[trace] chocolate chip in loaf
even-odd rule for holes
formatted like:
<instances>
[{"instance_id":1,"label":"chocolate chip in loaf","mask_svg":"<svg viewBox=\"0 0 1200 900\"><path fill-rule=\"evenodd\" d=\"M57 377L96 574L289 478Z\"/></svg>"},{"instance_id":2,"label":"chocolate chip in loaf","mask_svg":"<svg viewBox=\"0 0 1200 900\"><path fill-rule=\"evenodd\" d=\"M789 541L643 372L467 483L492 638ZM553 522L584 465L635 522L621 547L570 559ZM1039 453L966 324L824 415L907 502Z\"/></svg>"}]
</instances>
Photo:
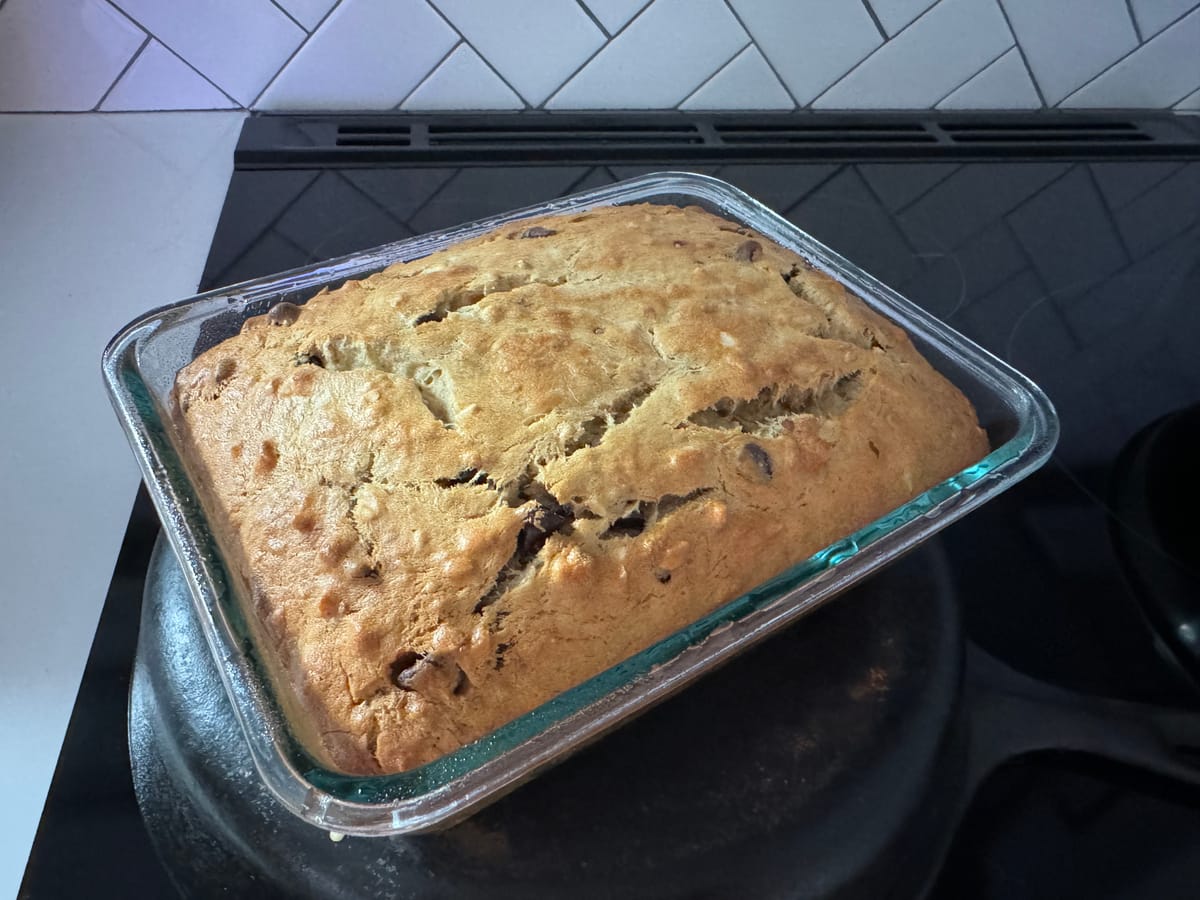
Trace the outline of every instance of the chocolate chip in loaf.
<instances>
[{"instance_id":1,"label":"chocolate chip in loaf","mask_svg":"<svg viewBox=\"0 0 1200 900\"><path fill-rule=\"evenodd\" d=\"M734 258L743 262L753 262L760 258L762 254L762 247L760 243L754 240L748 240L741 243L734 251Z\"/></svg>"},{"instance_id":2,"label":"chocolate chip in loaf","mask_svg":"<svg viewBox=\"0 0 1200 900\"><path fill-rule=\"evenodd\" d=\"M601 536L602 539L625 537L634 537L639 535L644 531L646 524L645 515L640 506L612 522L612 523Z\"/></svg>"},{"instance_id":3,"label":"chocolate chip in loaf","mask_svg":"<svg viewBox=\"0 0 1200 900\"><path fill-rule=\"evenodd\" d=\"M510 649L511 643L498 643L495 648L495 660L494 667L497 671L503 668L505 664L505 653Z\"/></svg>"},{"instance_id":4,"label":"chocolate chip in loaf","mask_svg":"<svg viewBox=\"0 0 1200 900\"><path fill-rule=\"evenodd\" d=\"M467 677L465 672L459 665L455 666L456 671L455 680L450 693L456 696L461 696L467 693L471 686L471 683Z\"/></svg>"},{"instance_id":5,"label":"chocolate chip in loaf","mask_svg":"<svg viewBox=\"0 0 1200 900\"><path fill-rule=\"evenodd\" d=\"M570 506L555 503L551 505L540 505L534 514L533 523L544 532L549 533L562 530L574 520L574 511Z\"/></svg>"},{"instance_id":6,"label":"chocolate chip in loaf","mask_svg":"<svg viewBox=\"0 0 1200 900\"><path fill-rule=\"evenodd\" d=\"M389 673L390 681L397 687L403 690L414 690L413 683L418 676L426 654L411 651L401 651L390 666Z\"/></svg>"},{"instance_id":7,"label":"chocolate chip in loaf","mask_svg":"<svg viewBox=\"0 0 1200 900\"><path fill-rule=\"evenodd\" d=\"M302 353L294 354L293 361L294 366L312 365L320 368L324 368L325 364L324 360L318 355L314 353Z\"/></svg>"},{"instance_id":8,"label":"chocolate chip in loaf","mask_svg":"<svg viewBox=\"0 0 1200 900\"><path fill-rule=\"evenodd\" d=\"M660 583L665 584L670 583L673 574L668 570L663 568L657 568L654 573L656 578Z\"/></svg>"},{"instance_id":9,"label":"chocolate chip in loaf","mask_svg":"<svg viewBox=\"0 0 1200 900\"><path fill-rule=\"evenodd\" d=\"M524 230L520 233L519 237L527 239L534 238L541 238L551 236L558 234L556 230L547 228L542 226L532 226Z\"/></svg>"},{"instance_id":10,"label":"chocolate chip in loaf","mask_svg":"<svg viewBox=\"0 0 1200 900\"><path fill-rule=\"evenodd\" d=\"M743 447L742 454L743 459L748 460L764 481L770 481L773 476L773 463L770 454L757 443L750 442Z\"/></svg>"},{"instance_id":11,"label":"chocolate chip in loaf","mask_svg":"<svg viewBox=\"0 0 1200 900\"><path fill-rule=\"evenodd\" d=\"M301 310L300 306L285 301L277 304L270 308L266 315L268 320L272 325L283 326L289 326L295 323L299 317Z\"/></svg>"},{"instance_id":12,"label":"chocolate chip in loaf","mask_svg":"<svg viewBox=\"0 0 1200 900\"><path fill-rule=\"evenodd\" d=\"M236 370L237 365L235 360L230 357L226 357L219 362L215 371L215 379L218 384L223 383L233 376Z\"/></svg>"},{"instance_id":13,"label":"chocolate chip in loaf","mask_svg":"<svg viewBox=\"0 0 1200 900\"><path fill-rule=\"evenodd\" d=\"M378 563L363 561L360 562L348 563L345 568L349 577L357 579L376 581L380 578L381 568Z\"/></svg>"},{"instance_id":14,"label":"chocolate chip in loaf","mask_svg":"<svg viewBox=\"0 0 1200 900\"><path fill-rule=\"evenodd\" d=\"M459 485L476 484L485 484L488 480L487 474L481 472L475 468L468 468L462 470L452 478L440 478L433 480L436 485L443 488L451 488Z\"/></svg>"}]
</instances>

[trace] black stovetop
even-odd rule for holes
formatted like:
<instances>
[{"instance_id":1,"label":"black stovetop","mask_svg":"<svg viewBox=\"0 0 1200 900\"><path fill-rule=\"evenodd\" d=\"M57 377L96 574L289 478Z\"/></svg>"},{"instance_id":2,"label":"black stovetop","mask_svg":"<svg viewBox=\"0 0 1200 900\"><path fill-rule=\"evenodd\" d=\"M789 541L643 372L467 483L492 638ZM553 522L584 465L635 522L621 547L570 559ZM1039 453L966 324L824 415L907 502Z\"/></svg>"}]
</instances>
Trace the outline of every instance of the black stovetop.
<instances>
[{"instance_id":1,"label":"black stovetop","mask_svg":"<svg viewBox=\"0 0 1200 900\"><path fill-rule=\"evenodd\" d=\"M492 158L487 165L420 159L281 155L275 165L261 148L238 159L205 271L204 287L224 285L655 170L685 167L733 182L1033 378L1048 392L1061 414L1062 440L1047 468L949 530L945 537L968 632L976 643L1021 671L1072 689L1125 699L1198 708L1200 696L1160 655L1110 546L1108 495L1113 463L1125 443L1145 425L1200 398L1200 160L1111 154L1108 159L1052 158L1010 147L1003 156L874 161L849 154L798 163L744 154L728 164L672 165L669 151L615 164L598 141L590 154L539 149L537 164ZM1011 764L986 783L959 831L936 897L1190 897L1200 876L1200 806L1194 793L1175 794L1168 784L1057 757ZM168 895L171 891L141 825L130 781L124 716L143 576L157 526L143 496L134 510L22 888L20 897Z\"/></svg>"}]
</instances>

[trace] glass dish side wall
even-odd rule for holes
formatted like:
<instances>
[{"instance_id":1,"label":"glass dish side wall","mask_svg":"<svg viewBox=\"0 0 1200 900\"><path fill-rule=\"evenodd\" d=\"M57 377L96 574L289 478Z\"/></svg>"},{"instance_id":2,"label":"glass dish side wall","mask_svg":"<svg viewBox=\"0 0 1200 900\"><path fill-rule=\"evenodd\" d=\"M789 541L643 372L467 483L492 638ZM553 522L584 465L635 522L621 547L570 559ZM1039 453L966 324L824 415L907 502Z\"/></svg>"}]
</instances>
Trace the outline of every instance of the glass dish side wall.
<instances>
[{"instance_id":1,"label":"glass dish side wall","mask_svg":"<svg viewBox=\"0 0 1200 900\"><path fill-rule=\"evenodd\" d=\"M1048 457L1057 433L1053 410L1043 394L1028 380L736 189L705 176L672 173L650 176L208 294L151 313L121 332L105 353L103 372L174 551L179 555L208 640L263 779L291 811L329 829L376 835L423 830L459 819L582 744L676 690L731 655L809 611L1024 476ZM461 750L409 773L368 778L349 777L321 768L297 741L252 650L252 635L235 597L169 426L169 399L175 372L202 351L237 332L243 322L280 301L302 303L319 291L373 273L397 261L415 259L521 218L634 202L696 204L770 237L843 283L875 309L903 327L927 358L974 402L995 448L984 460L686 628Z\"/></svg>"}]
</instances>

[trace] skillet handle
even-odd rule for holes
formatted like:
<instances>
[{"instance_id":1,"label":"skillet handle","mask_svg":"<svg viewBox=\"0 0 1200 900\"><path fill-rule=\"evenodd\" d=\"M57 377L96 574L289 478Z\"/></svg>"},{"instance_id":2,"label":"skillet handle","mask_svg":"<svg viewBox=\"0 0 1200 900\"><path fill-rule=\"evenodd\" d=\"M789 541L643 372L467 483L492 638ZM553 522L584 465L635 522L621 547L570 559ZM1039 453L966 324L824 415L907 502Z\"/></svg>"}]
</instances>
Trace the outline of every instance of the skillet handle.
<instances>
[{"instance_id":1,"label":"skillet handle","mask_svg":"<svg viewBox=\"0 0 1200 900\"><path fill-rule=\"evenodd\" d=\"M966 688L970 721L968 779L972 791L1001 764L1026 755L1045 752L1079 753L1110 760L1200 788L1200 712L1148 705L1081 694L1047 684L1013 670L974 645L967 644Z\"/></svg>"}]
</instances>

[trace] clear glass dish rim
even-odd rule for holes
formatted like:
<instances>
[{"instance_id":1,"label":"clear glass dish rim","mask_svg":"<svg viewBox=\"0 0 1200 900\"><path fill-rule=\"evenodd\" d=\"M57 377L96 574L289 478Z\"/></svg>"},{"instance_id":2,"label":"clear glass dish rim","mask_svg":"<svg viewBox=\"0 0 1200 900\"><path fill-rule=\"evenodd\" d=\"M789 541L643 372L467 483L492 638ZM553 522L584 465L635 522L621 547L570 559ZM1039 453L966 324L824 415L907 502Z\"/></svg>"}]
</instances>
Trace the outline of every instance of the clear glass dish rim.
<instances>
[{"instance_id":1,"label":"clear glass dish rim","mask_svg":"<svg viewBox=\"0 0 1200 900\"><path fill-rule=\"evenodd\" d=\"M1058 438L1057 416L1048 398L1033 382L732 185L712 177L684 172L656 173L278 274L207 292L149 312L122 329L103 351L102 370L110 397L135 454L168 539L181 564L204 633L263 782L291 812L327 830L368 835L402 834L450 824L521 783L546 765L663 698L737 652L805 614L1029 474L1047 460ZM194 313L203 304L224 299L226 309L244 310L263 299L361 276L403 259L413 259L503 225L526 218L667 197L700 201L790 249L844 284L872 307L994 389L1020 420L1018 432L979 461L859 530L634 656L557 697L472 744L420 768L395 775L359 777L321 768L291 733L271 689L247 645L248 631L193 492L138 367L138 353L161 328L214 313Z\"/></svg>"}]
</instances>

